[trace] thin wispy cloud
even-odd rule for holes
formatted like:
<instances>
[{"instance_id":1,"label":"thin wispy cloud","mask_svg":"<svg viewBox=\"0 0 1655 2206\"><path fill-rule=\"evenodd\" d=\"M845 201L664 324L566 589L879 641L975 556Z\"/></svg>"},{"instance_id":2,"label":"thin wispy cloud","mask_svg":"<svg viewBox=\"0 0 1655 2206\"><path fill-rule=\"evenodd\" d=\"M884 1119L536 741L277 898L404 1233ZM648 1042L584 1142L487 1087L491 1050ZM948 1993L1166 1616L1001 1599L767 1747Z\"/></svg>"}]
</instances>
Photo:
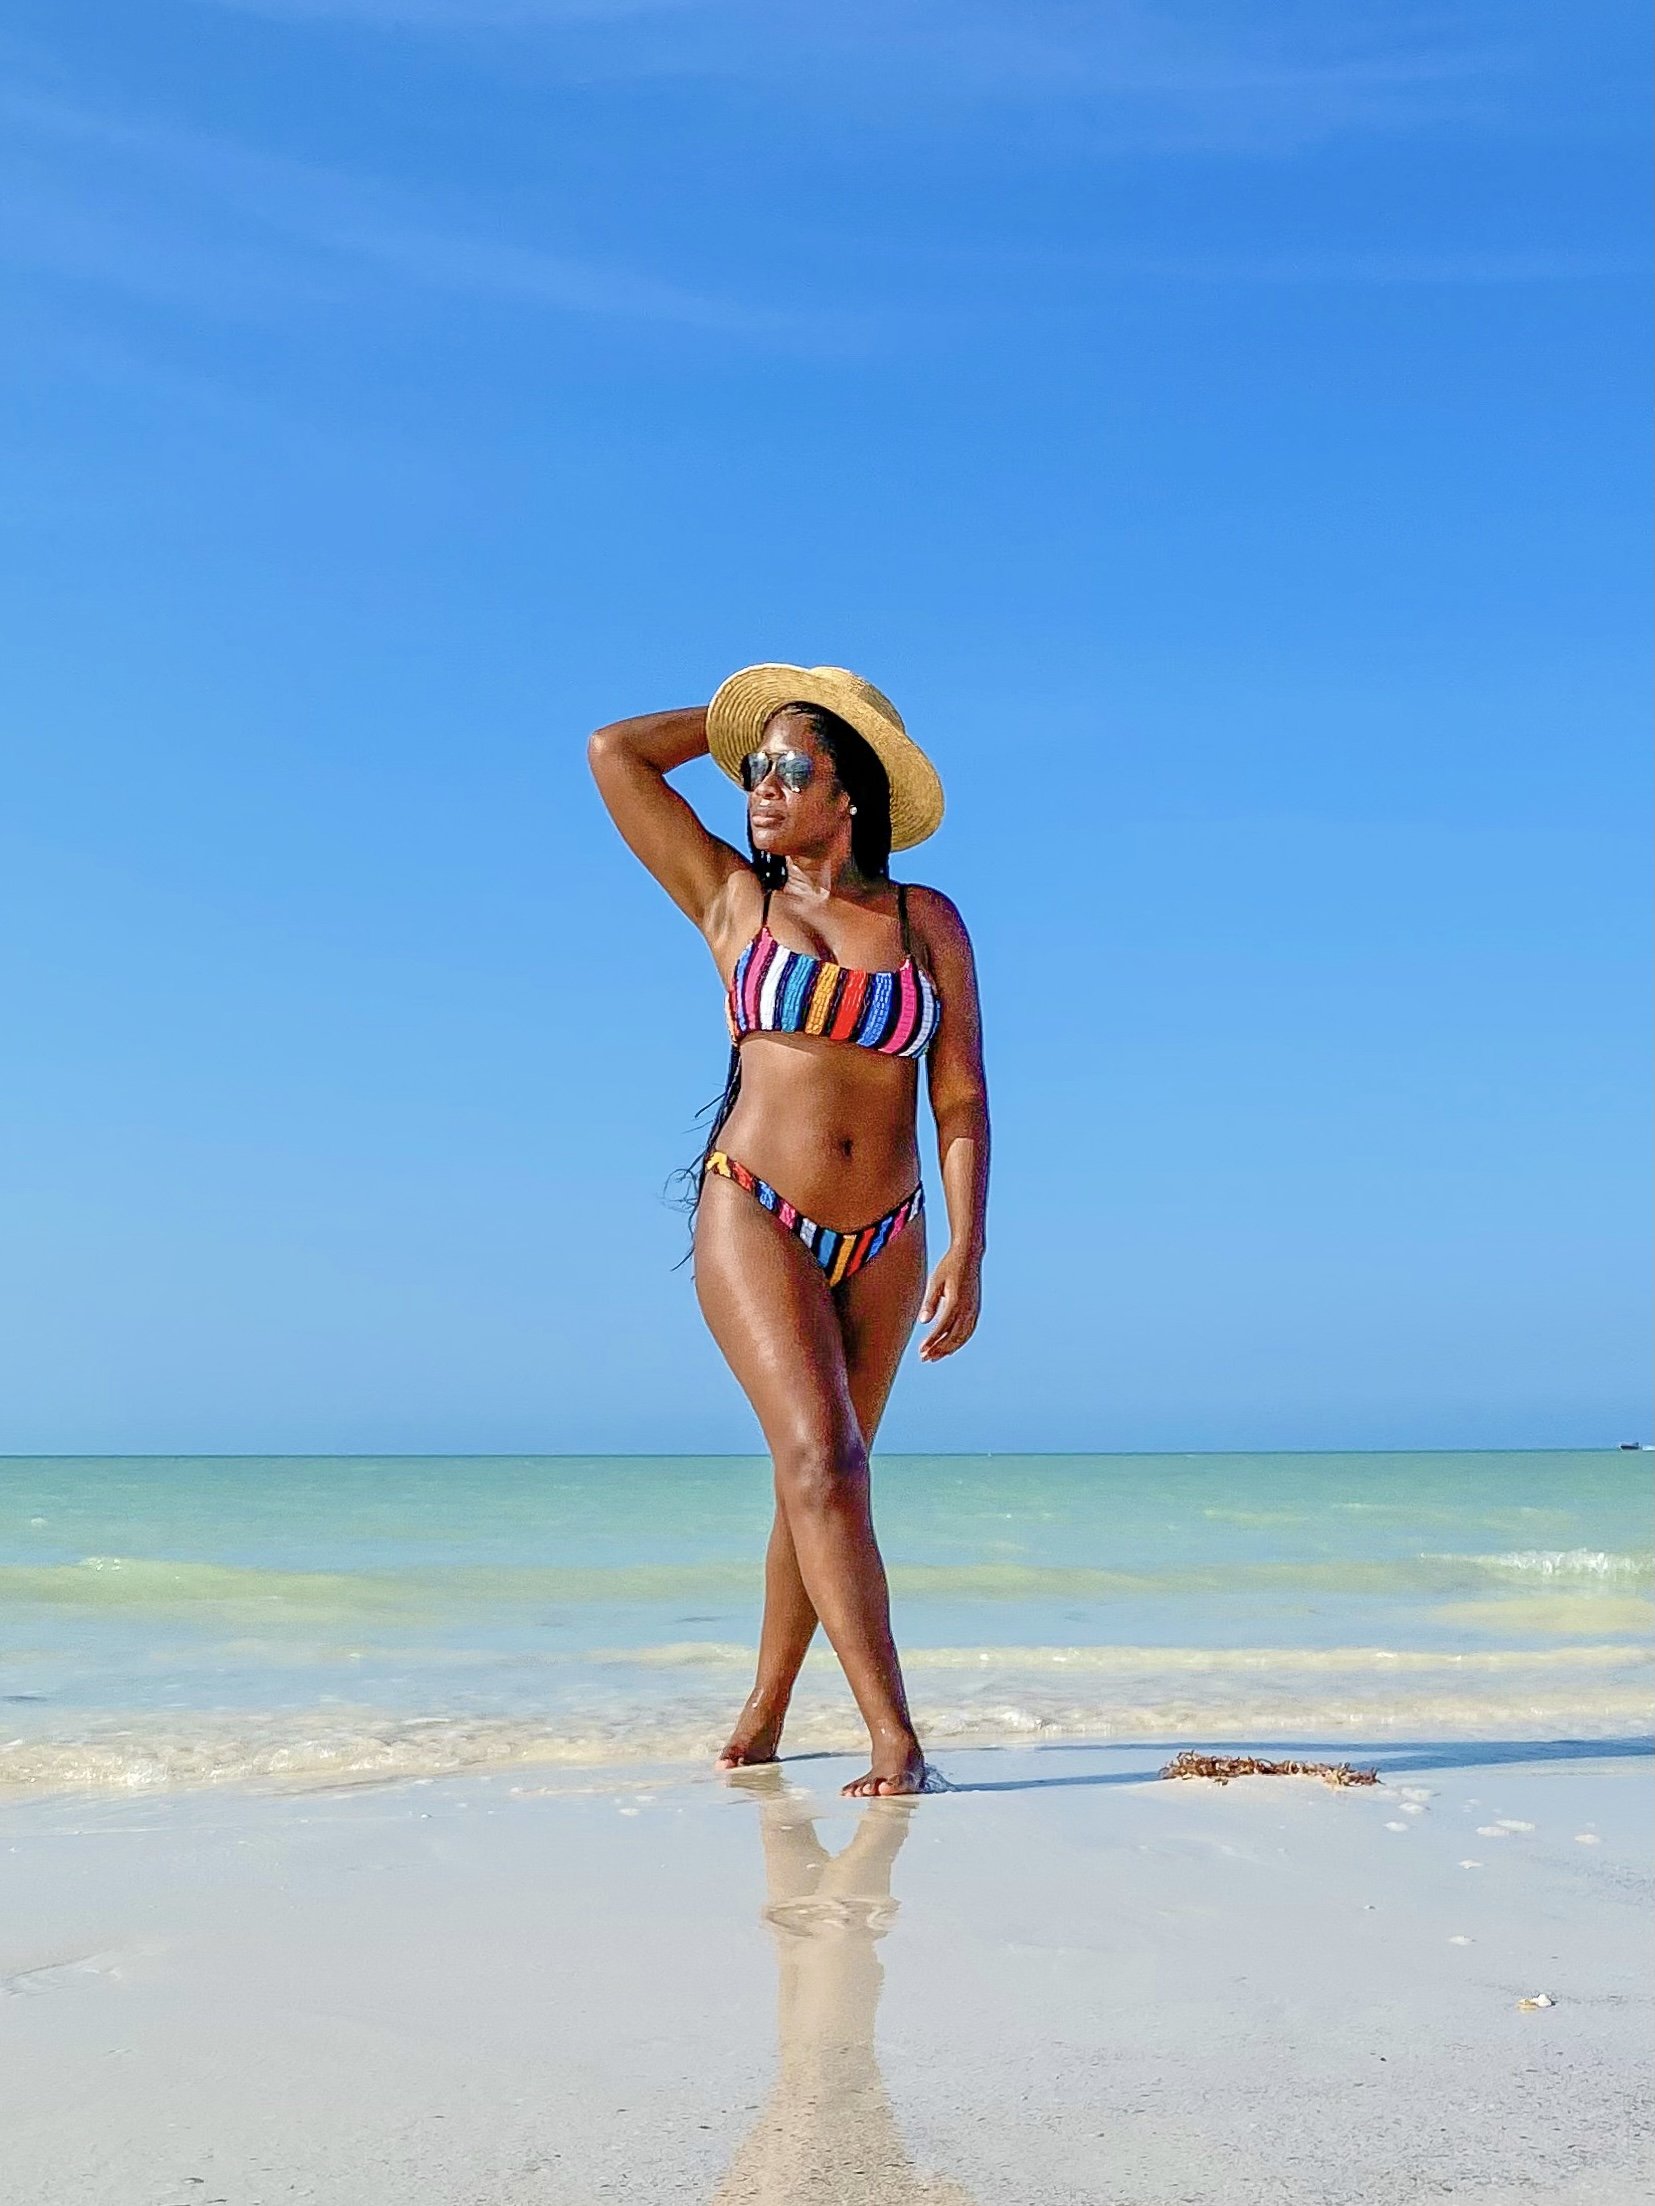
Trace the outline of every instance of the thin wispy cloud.
<instances>
[{"instance_id":1,"label":"thin wispy cloud","mask_svg":"<svg viewBox=\"0 0 1655 2206\"><path fill-rule=\"evenodd\" d=\"M986 105L1062 116L1091 115L1123 150L1283 150L1344 133L1384 131L1483 110L1511 57L1459 32L1453 10L1399 11L1380 20L1312 7L1266 10L1155 4L1155 0L845 0L830 9L793 0L196 0L202 6L302 26L333 24L443 35L492 50L504 35L544 74L589 80L684 76L784 86L803 99L839 101L845 116L898 116L909 131L960 122Z\"/></svg>"},{"instance_id":2,"label":"thin wispy cloud","mask_svg":"<svg viewBox=\"0 0 1655 2206\"><path fill-rule=\"evenodd\" d=\"M632 319L786 343L819 335L809 315L707 292L608 263L495 234L482 222L438 222L389 185L265 153L204 132L86 109L50 96L0 94L9 147L0 254L16 266L214 313L256 318L304 305L347 305L369 285L395 285L562 314Z\"/></svg>"}]
</instances>

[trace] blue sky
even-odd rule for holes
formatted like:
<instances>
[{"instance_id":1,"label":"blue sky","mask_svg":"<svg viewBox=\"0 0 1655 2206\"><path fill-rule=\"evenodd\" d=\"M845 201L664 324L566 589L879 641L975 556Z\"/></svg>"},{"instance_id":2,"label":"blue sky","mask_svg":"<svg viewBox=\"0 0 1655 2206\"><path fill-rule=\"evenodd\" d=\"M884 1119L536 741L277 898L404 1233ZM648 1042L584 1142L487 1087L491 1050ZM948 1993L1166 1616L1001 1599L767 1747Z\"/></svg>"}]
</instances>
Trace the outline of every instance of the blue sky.
<instances>
[{"instance_id":1,"label":"blue sky","mask_svg":"<svg viewBox=\"0 0 1655 2206\"><path fill-rule=\"evenodd\" d=\"M746 1448L748 1416L701 1329L663 1184L723 1072L718 983L699 943L609 833L584 774L583 735L602 718L705 698L729 668L759 657L850 663L893 693L946 776L950 819L907 868L957 897L980 944L998 1149L984 1329L953 1364L904 1375L885 1442L910 1449L1595 1444L1645 1432L1644 34L1622 5L1266 6L539 0L20 0L1 47L0 247L6 266L3 720L6 1076L0 1088L0 1449L43 1450ZM690 778L716 825L738 832L737 797L706 768Z\"/></svg>"}]
</instances>

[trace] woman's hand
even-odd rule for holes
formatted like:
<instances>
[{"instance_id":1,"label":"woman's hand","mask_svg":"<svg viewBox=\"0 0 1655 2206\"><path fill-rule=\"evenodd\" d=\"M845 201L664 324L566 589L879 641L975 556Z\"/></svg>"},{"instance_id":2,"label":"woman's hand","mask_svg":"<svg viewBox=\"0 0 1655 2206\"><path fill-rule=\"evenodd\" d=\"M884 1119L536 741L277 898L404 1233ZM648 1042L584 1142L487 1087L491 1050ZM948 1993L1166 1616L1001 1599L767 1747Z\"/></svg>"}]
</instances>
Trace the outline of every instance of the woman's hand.
<instances>
[{"instance_id":1,"label":"woman's hand","mask_svg":"<svg viewBox=\"0 0 1655 2206\"><path fill-rule=\"evenodd\" d=\"M920 1345L919 1354L922 1361L935 1361L956 1351L971 1337L979 1318L981 1298L981 1256L953 1246L940 1258L931 1275L920 1311L921 1324L935 1323Z\"/></svg>"}]
</instances>

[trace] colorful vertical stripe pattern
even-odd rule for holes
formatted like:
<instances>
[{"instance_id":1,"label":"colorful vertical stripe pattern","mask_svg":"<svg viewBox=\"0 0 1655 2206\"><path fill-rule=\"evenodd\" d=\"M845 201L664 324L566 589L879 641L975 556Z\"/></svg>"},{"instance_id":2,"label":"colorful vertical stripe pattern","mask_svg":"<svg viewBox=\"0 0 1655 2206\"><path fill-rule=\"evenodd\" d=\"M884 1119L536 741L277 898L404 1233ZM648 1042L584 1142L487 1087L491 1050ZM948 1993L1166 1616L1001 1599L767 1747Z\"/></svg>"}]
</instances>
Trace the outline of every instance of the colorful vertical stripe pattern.
<instances>
[{"instance_id":1,"label":"colorful vertical stripe pattern","mask_svg":"<svg viewBox=\"0 0 1655 2206\"><path fill-rule=\"evenodd\" d=\"M933 981L909 954L896 971L859 971L781 946L766 925L740 955L733 974L726 1007L732 1040L755 1031L802 1033L902 1057L918 1058L930 1047L941 1020L941 1001Z\"/></svg>"},{"instance_id":2,"label":"colorful vertical stripe pattern","mask_svg":"<svg viewBox=\"0 0 1655 2206\"><path fill-rule=\"evenodd\" d=\"M855 1274L923 1211L923 1189L919 1185L904 1200L880 1218L859 1229L834 1230L804 1216L772 1186L722 1150L712 1150L705 1159L703 1171L731 1180L748 1192L812 1253L832 1288Z\"/></svg>"}]
</instances>

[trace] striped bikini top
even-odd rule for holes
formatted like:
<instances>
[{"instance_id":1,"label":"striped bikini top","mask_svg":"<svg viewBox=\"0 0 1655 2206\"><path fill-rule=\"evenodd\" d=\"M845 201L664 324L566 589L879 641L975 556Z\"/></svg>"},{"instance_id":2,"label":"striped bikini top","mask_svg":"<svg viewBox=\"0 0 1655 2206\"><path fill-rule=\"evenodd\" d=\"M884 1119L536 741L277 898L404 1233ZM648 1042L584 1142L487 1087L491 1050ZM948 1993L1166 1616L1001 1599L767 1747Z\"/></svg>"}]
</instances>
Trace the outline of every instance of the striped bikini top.
<instances>
[{"instance_id":1,"label":"striped bikini top","mask_svg":"<svg viewBox=\"0 0 1655 2206\"><path fill-rule=\"evenodd\" d=\"M725 1005L733 1042L752 1032L803 1033L907 1058L919 1058L929 1049L940 1024L942 1003L934 982L912 956L904 884L896 889L904 961L896 970L866 972L783 947L768 927L770 892L766 891L760 929L737 960Z\"/></svg>"}]
</instances>

